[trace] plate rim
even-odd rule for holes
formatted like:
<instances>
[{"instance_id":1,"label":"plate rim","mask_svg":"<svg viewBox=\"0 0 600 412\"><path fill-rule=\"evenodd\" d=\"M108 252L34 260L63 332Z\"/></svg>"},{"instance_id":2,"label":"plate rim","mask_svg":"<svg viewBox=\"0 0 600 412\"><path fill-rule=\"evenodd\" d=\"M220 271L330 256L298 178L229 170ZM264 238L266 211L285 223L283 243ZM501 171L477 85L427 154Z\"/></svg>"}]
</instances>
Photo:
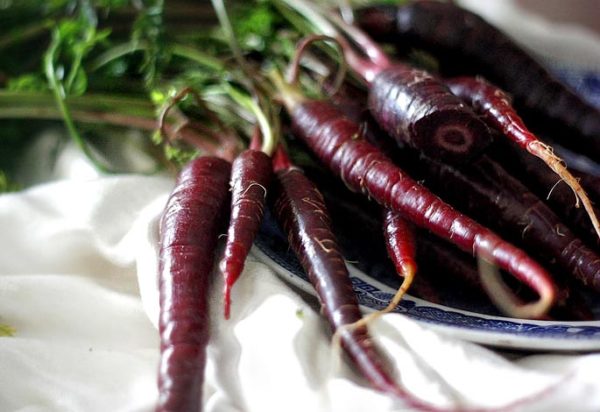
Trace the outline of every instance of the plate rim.
<instances>
[{"instance_id":1,"label":"plate rim","mask_svg":"<svg viewBox=\"0 0 600 412\"><path fill-rule=\"evenodd\" d=\"M420 324L433 330L462 340L494 347L530 351L583 352L600 350L600 321L548 321L526 320L483 314L433 303L407 294L395 312L406 315ZM263 242L258 241L253 248L254 255L269 266L280 276L310 295L317 296L309 282L293 271L293 267ZM385 294L391 295L395 292L392 288L373 278L349 263L348 268L355 291L365 285ZM463 324L446 324L418 315L419 310L437 311L450 316L473 320L479 327ZM364 290L358 290L361 309L365 312L372 312L376 309L364 303L365 297L371 294L370 299L383 300ZM542 337L525 329L542 331L560 328L574 331L570 335L555 333ZM515 325L515 330L491 330L482 326L487 322ZM590 335L578 333L587 329L598 330ZM410 308L406 309L407 303Z\"/></svg>"}]
</instances>

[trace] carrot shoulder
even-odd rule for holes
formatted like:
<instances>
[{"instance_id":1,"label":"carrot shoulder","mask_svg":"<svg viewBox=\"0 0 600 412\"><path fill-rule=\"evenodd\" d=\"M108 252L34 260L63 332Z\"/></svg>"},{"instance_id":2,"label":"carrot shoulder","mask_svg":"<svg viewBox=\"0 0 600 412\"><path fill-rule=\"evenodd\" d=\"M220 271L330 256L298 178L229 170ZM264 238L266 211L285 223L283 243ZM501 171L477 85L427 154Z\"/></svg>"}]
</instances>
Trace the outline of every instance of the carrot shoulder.
<instances>
[{"instance_id":1,"label":"carrot shoulder","mask_svg":"<svg viewBox=\"0 0 600 412\"><path fill-rule=\"evenodd\" d=\"M477 156L491 143L488 128L481 122L473 111L450 91L443 83L427 72L402 64L396 63L377 74L369 87L368 107L373 116L382 128L399 142L418 149L431 157L453 163L465 163Z\"/></svg>"}]
</instances>

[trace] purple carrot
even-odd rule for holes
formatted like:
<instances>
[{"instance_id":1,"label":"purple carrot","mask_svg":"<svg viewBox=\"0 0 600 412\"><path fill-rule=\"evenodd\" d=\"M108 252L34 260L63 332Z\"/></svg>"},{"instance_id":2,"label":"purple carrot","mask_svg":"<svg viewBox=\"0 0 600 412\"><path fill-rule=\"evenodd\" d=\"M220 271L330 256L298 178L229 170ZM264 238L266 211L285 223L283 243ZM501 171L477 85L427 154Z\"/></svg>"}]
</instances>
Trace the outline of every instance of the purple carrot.
<instances>
[{"instance_id":1,"label":"purple carrot","mask_svg":"<svg viewBox=\"0 0 600 412\"><path fill-rule=\"evenodd\" d=\"M415 246L414 235L411 228L406 220L398 213L385 209L383 212L383 224L384 236L388 253L394 263L399 275L405 278L409 277L413 277L417 267L415 260L416 247Z\"/></svg>"},{"instance_id":2,"label":"purple carrot","mask_svg":"<svg viewBox=\"0 0 600 412\"><path fill-rule=\"evenodd\" d=\"M447 2L425 0L412 2L401 6L373 6L357 11L357 22L363 29L377 40L392 42L401 46L408 45L432 52L440 60L443 70L455 74L481 74L513 95L518 106L527 112L526 120L536 121L536 126L563 136L561 143L585 153L592 153L597 159L600 155L600 111L586 102L554 77L540 64L510 38L476 14Z\"/></svg>"},{"instance_id":3,"label":"purple carrot","mask_svg":"<svg viewBox=\"0 0 600 412\"><path fill-rule=\"evenodd\" d=\"M235 159L232 166L231 183L231 216L226 245L223 258L219 266L224 278L224 311L226 320L230 317L231 295L231 289L243 270L244 264L259 228L263 217L268 187L271 181L272 169L271 157L259 150L247 149Z\"/></svg>"},{"instance_id":4,"label":"purple carrot","mask_svg":"<svg viewBox=\"0 0 600 412\"><path fill-rule=\"evenodd\" d=\"M388 306L383 312L389 311L396 307L400 301L402 297L408 290L413 282L417 269L417 265L415 259L416 251L413 232L408 223L399 213L384 209L383 212L383 222L382 222L384 237L388 254L393 262L397 272L404 280L398 291Z\"/></svg>"},{"instance_id":5,"label":"purple carrot","mask_svg":"<svg viewBox=\"0 0 600 412\"><path fill-rule=\"evenodd\" d=\"M467 102L478 112L482 114L489 125L501 131L503 135L531 154L543 160L550 169L554 172L572 189L576 196L583 204L584 208L589 216L596 233L600 236L600 225L591 202L587 194L578 181L566 168L563 160L556 155L552 147L540 141L534 134L529 131L522 120L510 104L510 97L501 90L481 78L469 77L460 77L446 80L447 84L455 95ZM575 205L579 207L579 200Z\"/></svg>"},{"instance_id":6,"label":"purple carrot","mask_svg":"<svg viewBox=\"0 0 600 412\"><path fill-rule=\"evenodd\" d=\"M229 162L215 157L201 157L192 161L182 169L165 208L160 224L159 292L160 300L160 311L159 328L160 336L159 399L156 411L199 412L202 408L202 392L206 359L206 348L209 338L208 294L221 217L227 209L228 188L231 166Z\"/></svg>"},{"instance_id":7,"label":"purple carrot","mask_svg":"<svg viewBox=\"0 0 600 412\"><path fill-rule=\"evenodd\" d=\"M547 264L554 265L564 272L570 274L586 285L596 290L600 290L600 257L589 248L564 225L555 213L521 183L504 170L499 164L484 156L468 168L460 170L424 157L420 158L413 170L418 169L420 176L425 179L426 185L462 211L471 215L519 243Z\"/></svg>"},{"instance_id":8,"label":"purple carrot","mask_svg":"<svg viewBox=\"0 0 600 412\"><path fill-rule=\"evenodd\" d=\"M378 202L384 207L400 213L414 224L426 228L441 237L450 240L460 248L480 256L506 270L538 293L539 300L522 308L523 312L533 317L543 316L554 301L556 292L554 284L546 271L522 251L509 244L488 229L458 212L412 179L372 145L360 139L360 125L344 117L342 113L328 102L304 100L295 94L284 99L291 117L294 131L311 149L319 159L344 181L351 190L359 191Z\"/></svg>"},{"instance_id":9,"label":"purple carrot","mask_svg":"<svg viewBox=\"0 0 600 412\"><path fill-rule=\"evenodd\" d=\"M464 163L480 154L491 141L488 130L469 108L448 93L448 89L429 73L403 65L397 64L382 71L373 79L369 89L368 107L373 116L382 128L398 141L405 143L422 151L432 157L441 159L453 163Z\"/></svg>"},{"instance_id":10,"label":"purple carrot","mask_svg":"<svg viewBox=\"0 0 600 412\"><path fill-rule=\"evenodd\" d=\"M420 410L436 410L432 406L424 403L399 387L386 369L385 363L373 344L365 327L347 328L363 319L358 304L347 269L344 258L339 249L336 238L331 229L331 222L322 196L315 185L297 168L292 166L281 148L277 152L274 160L275 176L273 187L273 209L274 215L286 234L291 247L300 261L319 297L323 312L334 332L340 333L343 348L355 365L374 387L382 392L394 394Z\"/></svg>"},{"instance_id":11,"label":"purple carrot","mask_svg":"<svg viewBox=\"0 0 600 412\"><path fill-rule=\"evenodd\" d=\"M499 163L513 176L517 178L531 191L548 205L556 214L560 216L569 227L580 237L592 246L599 246L600 242L597 233L592 225L586 212L583 208L573 207L574 199L572 190L563 182L539 159L528 154L511 142L503 142L499 140L490 153L490 157ZM581 183L593 201L593 187L588 186L586 179L574 171L575 176L581 179ZM597 207L593 207L597 217L600 212Z\"/></svg>"},{"instance_id":12,"label":"purple carrot","mask_svg":"<svg viewBox=\"0 0 600 412\"><path fill-rule=\"evenodd\" d=\"M491 142L488 129L469 107L458 98L438 79L424 70L417 69L405 63L392 62L376 44L354 28L344 26L344 30L352 32L353 38L362 48L368 59L362 57L341 37L337 38L348 64L367 84L368 92L369 109L380 125L395 139L420 150L432 157L455 163L464 163L481 153ZM305 39L298 47L298 55L302 53L309 44L323 36L313 36ZM285 0L292 7L297 7L293 1Z\"/></svg>"}]
</instances>

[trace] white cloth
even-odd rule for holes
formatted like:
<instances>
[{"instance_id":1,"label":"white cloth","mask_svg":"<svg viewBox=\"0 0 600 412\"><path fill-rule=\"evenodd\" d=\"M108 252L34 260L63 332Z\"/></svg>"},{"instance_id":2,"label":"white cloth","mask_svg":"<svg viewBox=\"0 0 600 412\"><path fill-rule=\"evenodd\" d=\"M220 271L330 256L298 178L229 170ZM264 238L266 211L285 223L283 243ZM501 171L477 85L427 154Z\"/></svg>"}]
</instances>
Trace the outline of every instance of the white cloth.
<instances>
[{"instance_id":1,"label":"white cloth","mask_svg":"<svg viewBox=\"0 0 600 412\"><path fill-rule=\"evenodd\" d=\"M23 192L0 196L0 321L16 328L16 336L0 338L0 411L150 411L155 401L158 352L157 330L152 325L157 313L156 274L157 220L173 181L159 177L121 176L81 181L62 181L42 185ZM268 267L251 259L238 284L234 287L232 320L223 321L220 278L215 278L212 306L212 332L205 390L207 412L244 411L403 411L401 404L368 388L339 358L337 352L330 347L328 328L318 314L286 285ZM401 315L387 315L373 326L373 334L395 365L403 385L418 396L440 405L499 406L546 391L521 409L527 411L600 411L600 383L595 372L600 368L600 355L535 355L512 362L484 348L446 337L428 330Z\"/></svg>"},{"instance_id":2,"label":"white cloth","mask_svg":"<svg viewBox=\"0 0 600 412\"><path fill-rule=\"evenodd\" d=\"M76 157L60 160L55 177L63 179L18 193L0 196L0 324L8 324L17 330L14 337L0 337L0 411L113 412L152 411L157 395L158 333L153 325L157 312L156 267L156 222L173 182L165 177L122 176L99 178L87 164ZM232 320L221 319L220 278L215 278L212 307L212 330L205 388L206 412L235 412L305 411L315 412L404 411L402 404L372 390L342 361L329 343L328 328L318 314L279 279L269 267L250 258L244 274L234 288ZM415 395L438 405L497 407L528 398L515 411L600 411L600 354L576 355L539 354L510 360L490 350L433 332L400 315L388 315L371 326L373 335L400 373L398 380ZM509 27L514 15L497 13L497 23ZM579 53L587 63L598 58L597 39L592 53ZM463 1L479 9L492 2ZM530 21L527 27L541 27Z\"/></svg>"}]
</instances>

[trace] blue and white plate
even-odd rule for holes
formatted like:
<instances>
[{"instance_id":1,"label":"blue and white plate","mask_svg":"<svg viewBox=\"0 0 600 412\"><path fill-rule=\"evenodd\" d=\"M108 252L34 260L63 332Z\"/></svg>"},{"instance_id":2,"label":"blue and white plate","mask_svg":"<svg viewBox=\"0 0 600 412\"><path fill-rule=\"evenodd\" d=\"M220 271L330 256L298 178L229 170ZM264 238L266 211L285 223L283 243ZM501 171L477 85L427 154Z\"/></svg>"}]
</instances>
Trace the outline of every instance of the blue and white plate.
<instances>
[{"instance_id":1,"label":"blue and white plate","mask_svg":"<svg viewBox=\"0 0 600 412\"><path fill-rule=\"evenodd\" d=\"M404 314L435 329L469 341L497 347L511 348L520 350L583 351L600 351L600 321L581 322L559 321L534 321L508 318L500 316L484 304L462 301L455 299L446 299L447 306L435 304L412 296L406 296L395 311ZM262 260L270 263L277 273L292 284L306 292L314 295L314 291L300 265L287 245L285 240L273 221L268 216L257 241L257 253ZM376 261L371 263L365 272L350 266L351 279L360 304L367 310L379 310L384 309L393 296L396 289L376 279L387 279ZM561 69L556 73L593 103L600 105L600 76L595 73ZM600 300L592 298L588 302L597 319L600 319Z\"/></svg>"},{"instance_id":2,"label":"blue and white plate","mask_svg":"<svg viewBox=\"0 0 600 412\"><path fill-rule=\"evenodd\" d=\"M404 314L433 328L461 339L492 346L528 350L577 351L591 351L600 350L600 321L578 322L534 321L508 318L484 313L490 310L486 307L481 307L481 313L477 313L477 307L470 310L458 309L453 307L434 304L407 294L395 311ZM285 280L307 293L314 295L314 291L299 263L294 256L272 219L267 219L256 242L255 254L264 262L269 265ZM386 307L396 290L350 265L351 279L360 304L366 310L380 310ZM600 311L600 302L597 303L596 312Z\"/></svg>"}]
</instances>

